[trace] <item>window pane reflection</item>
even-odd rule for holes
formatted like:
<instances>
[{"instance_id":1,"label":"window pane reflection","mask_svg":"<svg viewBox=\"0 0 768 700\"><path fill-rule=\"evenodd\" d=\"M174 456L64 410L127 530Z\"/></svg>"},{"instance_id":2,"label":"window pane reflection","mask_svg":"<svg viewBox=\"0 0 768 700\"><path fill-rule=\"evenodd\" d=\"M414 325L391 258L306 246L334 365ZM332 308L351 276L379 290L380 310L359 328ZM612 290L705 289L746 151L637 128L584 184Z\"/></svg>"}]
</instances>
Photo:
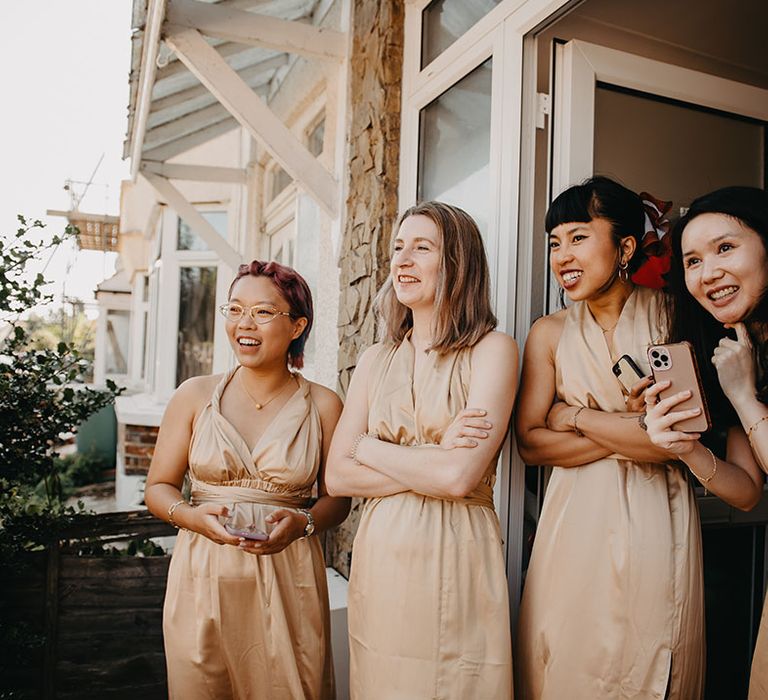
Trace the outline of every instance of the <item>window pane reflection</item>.
<instances>
[{"instance_id":1,"label":"window pane reflection","mask_svg":"<svg viewBox=\"0 0 768 700\"><path fill-rule=\"evenodd\" d=\"M178 333L176 382L177 386L190 377L212 373L216 279L216 267L181 267L180 272L179 316Z\"/></svg>"},{"instance_id":2,"label":"window pane reflection","mask_svg":"<svg viewBox=\"0 0 768 700\"><path fill-rule=\"evenodd\" d=\"M429 4L422 13L422 69L426 66L496 6L502 0L436 0Z\"/></svg>"},{"instance_id":3,"label":"window pane reflection","mask_svg":"<svg viewBox=\"0 0 768 700\"><path fill-rule=\"evenodd\" d=\"M209 250L207 245L180 217L178 220L178 242L177 249L181 251L205 251ZM201 211L200 214L223 238L227 239L227 211Z\"/></svg>"},{"instance_id":4,"label":"window pane reflection","mask_svg":"<svg viewBox=\"0 0 768 700\"><path fill-rule=\"evenodd\" d=\"M127 361L129 342L130 311L124 310L108 310L106 317L106 333L107 337L106 350L106 365L105 370L107 374L116 375L128 374Z\"/></svg>"},{"instance_id":5,"label":"window pane reflection","mask_svg":"<svg viewBox=\"0 0 768 700\"><path fill-rule=\"evenodd\" d=\"M417 196L419 201L438 200L461 207L474 217L482 234L486 236L490 203L489 186L491 91L492 59L488 59L420 112L419 171Z\"/></svg>"}]
</instances>

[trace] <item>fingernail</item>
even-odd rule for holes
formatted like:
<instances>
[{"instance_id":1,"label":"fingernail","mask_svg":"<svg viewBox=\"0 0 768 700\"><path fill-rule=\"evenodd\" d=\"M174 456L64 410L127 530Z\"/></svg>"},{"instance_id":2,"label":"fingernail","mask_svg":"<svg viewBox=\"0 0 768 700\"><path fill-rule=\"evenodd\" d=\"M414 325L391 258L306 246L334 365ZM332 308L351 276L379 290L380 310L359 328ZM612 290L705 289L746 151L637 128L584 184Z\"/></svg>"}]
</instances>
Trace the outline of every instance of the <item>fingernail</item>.
<instances>
[{"instance_id":1,"label":"fingernail","mask_svg":"<svg viewBox=\"0 0 768 700\"><path fill-rule=\"evenodd\" d=\"M266 522L270 522L270 523L274 522L274 518L270 515L265 518Z\"/></svg>"}]
</instances>

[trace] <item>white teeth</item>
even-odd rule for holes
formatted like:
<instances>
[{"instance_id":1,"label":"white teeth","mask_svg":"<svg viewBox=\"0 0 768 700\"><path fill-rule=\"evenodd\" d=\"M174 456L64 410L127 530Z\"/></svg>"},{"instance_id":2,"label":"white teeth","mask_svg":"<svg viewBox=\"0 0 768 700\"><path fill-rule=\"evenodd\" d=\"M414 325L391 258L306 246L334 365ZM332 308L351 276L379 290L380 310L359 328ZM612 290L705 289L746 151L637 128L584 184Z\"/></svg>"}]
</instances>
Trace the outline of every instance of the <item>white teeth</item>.
<instances>
[{"instance_id":1,"label":"white teeth","mask_svg":"<svg viewBox=\"0 0 768 700\"><path fill-rule=\"evenodd\" d=\"M709 295L712 300L718 300L723 298L734 293L739 289L735 286L731 286L712 293Z\"/></svg>"},{"instance_id":2,"label":"white teeth","mask_svg":"<svg viewBox=\"0 0 768 700\"><path fill-rule=\"evenodd\" d=\"M399 275L398 277L398 281L402 283L409 283L418 282L420 281L416 278L411 276L405 275Z\"/></svg>"},{"instance_id":3,"label":"white teeth","mask_svg":"<svg viewBox=\"0 0 768 700\"><path fill-rule=\"evenodd\" d=\"M569 272L562 275L563 281L567 283L574 281L582 276L582 271L575 271L573 272Z\"/></svg>"},{"instance_id":4,"label":"white teeth","mask_svg":"<svg viewBox=\"0 0 768 700\"><path fill-rule=\"evenodd\" d=\"M260 344L260 342L252 338L239 338L237 342L241 345L248 346L255 346Z\"/></svg>"}]
</instances>

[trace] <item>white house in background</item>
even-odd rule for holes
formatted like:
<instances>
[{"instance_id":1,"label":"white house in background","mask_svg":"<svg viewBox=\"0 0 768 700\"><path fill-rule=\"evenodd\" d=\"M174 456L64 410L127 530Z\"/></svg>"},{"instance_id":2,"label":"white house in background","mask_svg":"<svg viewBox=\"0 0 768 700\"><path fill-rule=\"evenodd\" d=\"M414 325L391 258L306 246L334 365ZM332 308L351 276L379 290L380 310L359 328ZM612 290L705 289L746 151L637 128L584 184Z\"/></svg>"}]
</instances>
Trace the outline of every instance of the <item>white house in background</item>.
<instances>
[{"instance_id":1,"label":"white house in background","mask_svg":"<svg viewBox=\"0 0 768 700\"><path fill-rule=\"evenodd\" d=\"M373 341L372 297L386 275L389 234L398 212L420 199L440 198L463 207L479 220L490 262L499 327L524 342L532 321L554 306L542 222L547 205L562 189L596 172L613 175L630 186L687 207L694 196L728 183L766 185L766 125L768 121L768 60L763 47L768 8L764 0L676 0L282 0L135 0L127 157L131 157L132 181L124 187L120 226L122 263L133 288L128 374L139 393L119 399L121 481L136 483L118 493L122 506L140 503L140 482L163 407L178 381L192 372L224 370L230 361L220 321L213 313L238 262L257 256L277 258L300 269L313 287L317 315L307 374L344 391L360 350ZM765 551L768 498L750 514L736 513L702 492L698 498L705 527L705 560L719 586L717 599L746 640L753 634L767 580ZM522 464L510 439L502 452L494 497L503 527L511 609L516 610L546 483L546 469ZM723 677L743 677L750 652L728 643L733 630L712 612L707 625ZM357 510L326 542L326 559L346 576ZM710 674L708 692L719 697L718 676Z\"/></svg>"}]
</instances>

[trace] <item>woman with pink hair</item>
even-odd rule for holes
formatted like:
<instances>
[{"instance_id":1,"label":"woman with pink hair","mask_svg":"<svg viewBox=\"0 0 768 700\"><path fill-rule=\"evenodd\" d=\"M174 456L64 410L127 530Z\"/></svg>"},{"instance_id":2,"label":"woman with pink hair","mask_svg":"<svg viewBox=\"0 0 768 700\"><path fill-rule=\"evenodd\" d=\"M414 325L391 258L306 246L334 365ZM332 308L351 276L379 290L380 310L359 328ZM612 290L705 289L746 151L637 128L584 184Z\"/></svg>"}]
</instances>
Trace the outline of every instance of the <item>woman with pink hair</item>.
<instances>
[{"instance_id":1,"label":"woman with pink hair","mask_svg":"<svg viewBox=\"0 0 768 700\"><path fill-rule=\"evenodd\" d=\"M303 351L313 318L311 293L299 273L275 262L242 264L220 311L226 318L226 333L239 364L223 375L193 377L182 384L171 398L162 421L145 491L146 506L156 515L180 529L170 567L163 622L170 698L299 698L325 700L334 697L325 568L320 541L313 534L343 522L349 510L349 500L327 496L323 472L332 433L341 411L341 401L333 391L305 379L296 371L303 366ZM188 503L180 491L187 472L191 482L191 498Z\"/></svg>"}]
</instances>

